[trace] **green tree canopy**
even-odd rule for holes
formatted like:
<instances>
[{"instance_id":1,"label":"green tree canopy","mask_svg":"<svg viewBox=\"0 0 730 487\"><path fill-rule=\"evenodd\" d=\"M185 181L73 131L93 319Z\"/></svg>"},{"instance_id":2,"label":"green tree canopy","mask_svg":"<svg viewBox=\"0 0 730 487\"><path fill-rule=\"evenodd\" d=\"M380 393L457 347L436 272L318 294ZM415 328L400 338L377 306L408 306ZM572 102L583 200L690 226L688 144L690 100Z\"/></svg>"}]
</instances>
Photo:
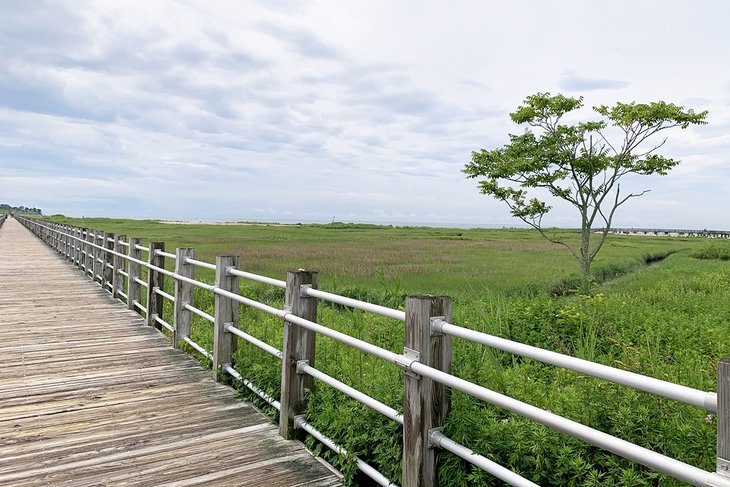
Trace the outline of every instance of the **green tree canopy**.
<instances>
[{"instance_id":1,"label":"green tree canopy","mask_svg":"<svg viewBox=\"0 0 730 487\"><path fill-rule=\"evenodd\" d=\"M580 263L583 274L588 275L591 264L604 242L617 209L629 200L649 192L621 193L620 179L628 174L649 175L664 175L681 161L657 154L657 150L664 145L666 139L654 145L646 142L658 133L674 127L685 128L706 123L707 111L696 113L683 107L661 101L645 104L620 102L611 107L603 105L592 108L602 119L571 124L561 123L564 115L583 107L583 97L575 98L560 94L538 93L528 97L510 116L515 123L528 126L521 135L509 135L509 143L498 149L475 151L463 171L470 178L480 178L479 185L481 193L492 196L508 204L512 215L538 230L547 240L566 246ZM553 208L546 202L527 193L540 187L554 197L567 202L579 211L581 222L581 241L579 249L546 233L542 224L543 217ZM591 233L594 226L602 226L602 232L591 243Z\"/></svg>"}]
</instances>

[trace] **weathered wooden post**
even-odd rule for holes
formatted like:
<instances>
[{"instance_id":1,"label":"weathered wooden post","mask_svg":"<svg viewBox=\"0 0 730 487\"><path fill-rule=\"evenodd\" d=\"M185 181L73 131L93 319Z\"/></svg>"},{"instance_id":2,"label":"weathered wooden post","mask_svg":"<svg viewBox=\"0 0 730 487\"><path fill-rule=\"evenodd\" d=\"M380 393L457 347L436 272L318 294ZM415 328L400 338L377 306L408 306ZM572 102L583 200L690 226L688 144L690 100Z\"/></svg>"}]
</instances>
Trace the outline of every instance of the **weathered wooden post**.
<instances>
[{"instance_id":1,"label":"weathered wooden post","mask_svg":"<svg viewBox=\"0 0 730 487\"><path fill-rule=\"evenodd\" d=\"M219 294L215 294L214 348L213 353L213 370L217 380L222 380L225 375L222 369L225 365L232 365L232 356L237 346L237 336L225 330L227 323L237 327L239 312L239 303ZM239 293L239 277L229 274L228 269L239 265L239 256L216 256L216 284L220 289L234 293Z\"/></svg>"},{"instance_id":2,"label":"weathered wooden post","mask_svg":"<svg viewBox=\"0 0 730 487\"><path fill-rule=\"evenodd\" d=\"M86 229L82 228L78 228L76 236L80 239L76 241L77 246L76 253L77 259L76 264L79 269L83 269L84 263L83 258L85 254L83 253L84 249L84 245L82 243L85 237L85 233Z\"/></svg>"},{"instance_id":3,"label":"weathered wooden post","mask_svg":"<svg viewBox=\"0 0 730 487\"><path fill-rule=\"evenodd\" d=\"M306 374L297 374L297 362L306 361L314 367L315 355L316 333L284 319L282 374L280 403L281 405L279 427L280 435L287 439L295 439L299 434L295 428L295 417L305 411L307 403L304 390L313 388L314 378ZM312 321L316 321L317 315L317 300L304 294L302 290L305 285L317 289L318 272L299 270L297 271L288 271L285 299L285 309L294 315Z\"/></svg>"},{"instance_id":4,"label":"weathered wooden post","mask_svg":"<svg viewBox=\"0 0 730 487\"><path fill-rule=\"evenodd\" d=\"M428 434L431 429L441 427L450 409L450 392L448 388L427 378L418 376L407 372L404 381L403 474L402 487L433 487L437 486L436 465L436 451L429 446ZM443 296L409 296L406 301L405 346L404 354L425 365L450 373L451 369L451 337L432 333L432 318L439 317L446 321L451 321L451 299Z\"/></svg>"},{"instance_id":5,"label":"weathered wooden post","mask_svg":"<svg viewBox=\"0 0 730 487\"><path fill-rule=\"evenodd\" d=\"M115 242L113 233L104 233L104 243L102 247L107 250L102 250L102 270L101 274L102 278L102 289L107 292L108 288L113 296L114 294L114 288L109 289L112 284L114 274L115 270L113 266L114 262L114 255L108 251L114 249Z\"/></svg>"},{"instance_id":6,"label":"weathered wooden post","mask_svg":"<svg viewBox=\"0 0 730 487\"><path fill-rule=\"evenodd\" d=\"M164 288L164 274L158 271L148 268L147 307L147 325L161 329L161 325L156 322L156 317L162 317L164 302L163 297L155 291ZM163 242L152 242L149 244L148 265L160 268L164 268L164 256L160 255L157 251L164 251L165 247Z\"/></svg>"},{"instance_id":7,"label":"weathered wooden post","mask_svg":"<svg viewBox=\"0 0 730 487\"><path fill-rule=\"evenodd\" d=\"M129 260L127 282L127 308L136 312L135 302L140 302L141 298L141 286L138 281L141 275L141 264L132 260ZM141 260L141 251L136 247L142 243L140 238L133 237L129 239L128 256L130 259Z\"/></svg>"},{"instance_id":8,"label":"weathered wooden post","mask_svg":"<svg viewBox=\"0 0 730 487\"><path fill-rule=\"evenodd\" d=\"M122 289L123 277L124 277L122 273L125 268L125 259L118 254L123 254L123 247L122 243L126 240L126 235L116 235L113 244L113 249L116 254L113 255L113 264L112 287L111 292L113 298L119 298L119 293Z\"/></svg>"},{"instance_id":9,"label":"weathered wooden post","mask_svg":"<svg viewBox=\"0 0 730 487\"><path fill-rule=\"evenodd\" d=\"M64 241L64 254L67 261L73 261L72 247L71 228L70 226L62 226L62 230L64 233L63 237Z\"/></svg>"},{"instance_id":10,"label":"weathered wooden post","mask_svg":"<svg viewBox=\"0 0 730 487\"><path fill-rule=\"evenodd\" d=\"M77 232L76 237L77 235L78 240L76 240L76 252L77 260L76 264L79 268L81 270L83 263L83 255L84 257L83 250L84 248L82 242L85 237L85 228L77 228Z\"/></svg>"},{"instance_id":11,"label":"weathered wooden post","mask_svg":"<svg viewBox=\"0 0 730 487\"><path fill-rule=\"evenodd\" d=\"M717 373L717 463L716 470L719 475L728 477L730 480L730 357L725 357L718 362Z\"/></svg>"},{"instance_id":12,"label":"weathered wooden post","mask_svg":"<svg viewBox=\"0 0 730 487\"><path fill-rule=\"evenodd\" d=\"M93 268L94 254L93 249L95 248L91 245L94 239L94 234L92 229L87 229L86 238L86 245L85 272L87 276L91 276L92 280L94 279Z\"/></svg>"},{"instance_id":13,"label":"weathered wooden post","mask_svg":"<svg viewBox=\"0 0 730 487\"><path fill-rule=\"evenodd\" d=\"M103 269L101 259L103 252L100 247L104 245L104 232L98 231L94 231L94 242L96 245L93 249L93 266L92 264L93 273L92 280L102 282L103 278L102 275Z\"/></svg>"},{"instance_id":14,"label":"weathered wooden post","mask_svg":"<svg viewBox=\"0 0 730 487\"><path fill-rule=\"evenodd\" d=\"M194 286L189 283L175 278L175 287L174 320L173 325L174 329L172 342L174 348L179 348L182 340L190 335L192 323L192 313L186 308L186 304L193 305L194 295ZM186 262L188 258L194 259L195 255L194 249L190 248L176 248L176 256L175 271L178 275L192 279L194 278L195 270L195 266Z\"/></svg>"}]
</instances>

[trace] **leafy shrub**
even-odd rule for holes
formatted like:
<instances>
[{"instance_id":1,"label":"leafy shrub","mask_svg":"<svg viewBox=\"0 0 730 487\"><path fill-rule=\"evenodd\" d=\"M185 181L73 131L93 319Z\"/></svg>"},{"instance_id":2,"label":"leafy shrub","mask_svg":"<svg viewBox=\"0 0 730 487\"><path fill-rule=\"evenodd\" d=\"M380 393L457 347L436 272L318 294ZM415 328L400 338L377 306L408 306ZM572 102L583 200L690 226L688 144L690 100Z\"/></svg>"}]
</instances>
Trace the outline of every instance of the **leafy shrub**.
<instances>
[{"instance_id":1,"label":"leafy shrub","mask_svg":"<svg viewBox=\"0 0 730 487\"><path fill-rule=\"evenodd\" d=\"M698 259L712 259L725 261L730 260L730 246L726 245L716 244L711 244L707 246L697 250L691 253L691 257Z\"/></svg>"}]
</instances>

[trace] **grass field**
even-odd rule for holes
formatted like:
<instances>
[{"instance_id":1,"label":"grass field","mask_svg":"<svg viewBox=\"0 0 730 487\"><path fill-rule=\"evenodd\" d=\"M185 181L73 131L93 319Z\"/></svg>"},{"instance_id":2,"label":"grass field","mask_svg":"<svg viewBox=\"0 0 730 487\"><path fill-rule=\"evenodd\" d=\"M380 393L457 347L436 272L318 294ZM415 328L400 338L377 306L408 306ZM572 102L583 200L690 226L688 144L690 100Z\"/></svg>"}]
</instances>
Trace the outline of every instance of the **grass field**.
<instances>
[{"instance_id":1,"label":"grass field","mask_svg":"<svg viewBox=\"0 0 730 487\"><path fill-rule=\"evenodd\" d=\"M165 242L168 250L181 246L194 246L202 260L213 261L215 255L240 255L243 269L281 279L288 268L307 268L320 270L320 288L402 309L406 294L425 292L454 297L454 322L474 329L705 390L714 390L716 361L730 353L730 339L726 332L730 319L730 263L730 242L664 237L611 236L594 267L596 282L589 296L573 293L578 265L563 248L547 243L530 230L408 228L355 225L174 225L148 221L53 218L66 223ZM715 421L701 410L457 340L454 342L454 372L461 377L708 470L715 469ZM452 412L445 426L445 434L542 485L681 485L670 479L494 407L455 392ZM308 414L315 426L395 480L400 478L400 427L321 384L311 394ZM402 406L402 373L395 368L320 336L317 346L317 367L399 410ZM403 351L403 326L390 319L321 304L319 322L394 351ZM277 397L281 367L273 357L242 343L236 358L236 368L246 377ZM502 485L496 480L447 453L440 462L439 486ZM276 347L281 347L281 323L254 310L242 309L239 327ZM243 294L279 307L283 305L283 292L260 285L242 284ZM192 338L210 349L212 338L210 324L196 318ZM347 458L331 458L352 483L366 485ZM212 312L212 296L202 292L196 295L196 306ZM561 230L566 238L576 239L579 234Z\"/></svg>"}]
</instances>

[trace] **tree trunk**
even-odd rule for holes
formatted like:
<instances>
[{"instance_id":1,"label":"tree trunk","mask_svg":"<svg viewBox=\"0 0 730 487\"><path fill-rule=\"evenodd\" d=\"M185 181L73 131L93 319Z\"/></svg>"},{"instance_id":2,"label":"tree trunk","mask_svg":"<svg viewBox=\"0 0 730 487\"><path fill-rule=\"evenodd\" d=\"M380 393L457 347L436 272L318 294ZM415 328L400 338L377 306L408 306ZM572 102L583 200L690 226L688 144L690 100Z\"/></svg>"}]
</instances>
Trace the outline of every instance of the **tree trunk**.
<instances>
[{"instance_id":1,"label":"tree trunk","mask_svg":"<svg viewBox=\"0 0 730 487\"><path fill-rule=\"evenodd\" d=\"M591 263L590 248L590 233L591 229L586 225L585 219L582 226L581 245L580 252L581 260L580 258L581 269L584 276L586 279L588 277L590 270Z\"/></svg>"}]
</instances>

